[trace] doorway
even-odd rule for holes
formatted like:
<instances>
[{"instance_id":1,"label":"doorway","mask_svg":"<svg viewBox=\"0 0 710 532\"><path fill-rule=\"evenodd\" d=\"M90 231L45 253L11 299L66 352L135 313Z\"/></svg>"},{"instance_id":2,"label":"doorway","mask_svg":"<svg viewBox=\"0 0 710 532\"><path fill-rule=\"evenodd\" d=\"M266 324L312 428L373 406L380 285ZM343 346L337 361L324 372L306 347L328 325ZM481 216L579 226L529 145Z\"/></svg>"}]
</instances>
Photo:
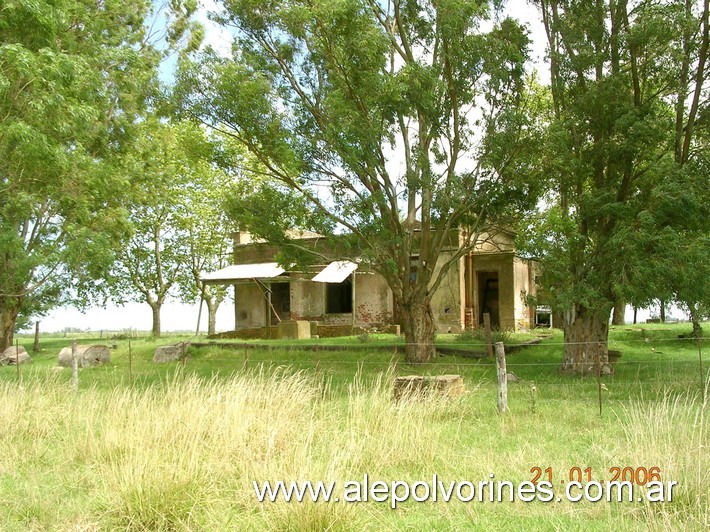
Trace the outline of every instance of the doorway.
<instances>
[{"instance_id":1,"label":"doorway","mask_svg":"<svg viewBox=\"0 0 710 532\"><path fill-rule=\"evenodd\" d=\"M478 321L479 325L483 324L483 313L490 313L491 328L499 328L500 324L499 301L499 282L498 271L494 272L477 272L477 281L479 296L479 312Z\"/></svg>"},{"instance_id":2,"label":"doorway","mask_svg":"<svg viewBox=\"0 0 710 532\"><path fill-rule=\"evenodd\" d=\"M290 282L280 282L271 284L271 304L273 308L271 310L272 315L271 318L271 324L277 324L281 321L290 320L291 316L290 307ZM275 311L278 315L278 316L273 312Z\"/></svg>"}]
</instances>

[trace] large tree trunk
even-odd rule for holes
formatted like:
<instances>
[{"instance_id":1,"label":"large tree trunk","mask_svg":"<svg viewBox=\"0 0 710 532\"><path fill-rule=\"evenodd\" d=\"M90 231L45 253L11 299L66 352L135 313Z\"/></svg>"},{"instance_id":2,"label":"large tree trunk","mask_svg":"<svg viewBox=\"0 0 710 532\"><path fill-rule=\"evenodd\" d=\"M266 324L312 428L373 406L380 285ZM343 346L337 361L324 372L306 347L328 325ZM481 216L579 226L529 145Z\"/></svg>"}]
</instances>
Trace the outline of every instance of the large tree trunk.
<instances>
[{"instance_id":1,"label":"large tree trunk","mask_svg":"<svg viewBox=\"0 0 710 532\"><path fill-rule=\"evenodd\" d=\"M208 311L208 336L214 335L216 332L216 316L218 308L221 302L216 296L211 298L206 298L206 302Z\"/></svg>"},{"instance_id":2,"label":"large tree trunk","mask_svg":"<svg viewBox=\"0 0 710 532\"><path fill-rule=\"evenodd\" d=\"M17 317L19 313L20 305L14 298L0 298L0 352L4 351L5 349L13 344L14 334Z\"/></svg>"},{"instance_id":3,"label":"large tree trunk","mask_svg":"<svg viewBox=\"0 0 710 532\"><path fill-rule=\"evenodd\" d=\"M430 302L426 301L427 302L411 304L407 303L400 305L400 317L403 329L403 333L405 338L405 358L407 362L414 363L428 362L434 359L435 355L434 341L435 329L433 315Z\"/></svg>"},{"instance_id":4,"label":"large tree trunk","mask_svg":"<svg viewBox=\"0 0 710 532\"><path fill-rule=\"evenodd\" d=\"M700 322L700 314L697 304L686 303L689 310L690 317L693 328L692 332L692 336L696 338L701 338L703 335L702 328Z\"/></svg>"},{"instance_id":5,"label":"large tree trunk","mask_svg":"<svg viewBox=\"0 0 710 532\"><path fill-rule=\"evenodd\" d=\"M576 312L567 312L563 323L564 339L564 353L561 371L565 373L587 375L596 375L600 363L602 374L612 374L608 358L608 337L609 327L608 323L609 313L594 313L582 307L578 307Z\"/></svg>"},{"instance_id":6,"label":"large tree trunk","mask_svg":"<svg viewBox=\"0 0 710 532\"><path fill-rule=\"evenodd\" d=\"M625 316L626 302L620 300L615 303L613 310L612 319L612 325L625 325Z\"/></svg>"},{"instance_id":7,"label":"large tree trunk","mask_svg":"<svg viewBox=\"0 0 710 532\"><path fill-rule=\"evenodd\" d=\"M660 313L660 319L661 323L665 323L666 319L666 301L662 299L660 301L659 299Z\"/></svg>"},{"instance_id":8,"label":"large tree trunk","mask_svg":"<svg viewBox=\"0 0 710 532\"><path fill-rule=\"evenodd\" d=\"M152 311L152 335L158 339L161 335L161 322L160 315L162 303L149 303Z\"/></svg>"}]
</instances>

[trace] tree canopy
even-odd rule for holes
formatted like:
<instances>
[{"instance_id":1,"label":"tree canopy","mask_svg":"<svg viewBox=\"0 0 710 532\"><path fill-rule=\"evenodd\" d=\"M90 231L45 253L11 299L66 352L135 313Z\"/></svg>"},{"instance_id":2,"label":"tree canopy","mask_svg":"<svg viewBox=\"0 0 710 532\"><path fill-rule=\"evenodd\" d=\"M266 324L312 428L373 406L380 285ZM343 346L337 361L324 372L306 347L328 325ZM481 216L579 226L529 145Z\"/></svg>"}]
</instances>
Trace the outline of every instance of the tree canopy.
<instances>
[{"instance_id":1,"label":"tree canopy","mask_svg":"<svg viewBox=\"0 0 710 532\"><path fill-rule=\"evenodd\" d=\"M546 207L533 228L532 248L542 259L544 292L554 307L563 313L566 346L563 368L575 372L592 371L597 363L605 365L609 310L619 298L637 302L655 297L664 292L662 277L671 271L659 267L664 255L692 232L707 226L706 210L707 198L707 176L691 172L684 163L707 148L696 142L699 95L707 88L707 60L708 2L698 12L690 2L609 1L584 3L553 0L537 1L545 25L550 57L550 102L538 115L547 123L545 148L538 161L551 179ZM685 208L688 219L677 216Z\"/></svg>"},{"instance_id":2,"label":"tree canopy","mask_svg":"<svg viewBox=\"0 0 710 532\"><path fill-rule=\"evenodd\" d=\"M433 324L429 301L451 265L472 247L485 219L494 219L516 202L520 206L531 199L529 183L520 179L522 163L512 164L510 154L526 145L518 107L526 105L522 98L527 35L518 23L507 18L494 23L490 2L452 1L440 2L340 0L261 2L227 1L217 21L235 33L232 57L222 57L208 50L180 69L177 91L183 111L241 141L262 165L265 175L287 195L316 214L306 229L339 233L358 257L384 276L393 292L407 342L407 357L411 360L429 360L433 355ZM465 238L460 242L452 233L466 227ZM489 21L493 27L487 32L481 27Z\"/></svg>"},{"instance_id":3,"label":"tree canopy","mask_svg":"<svg viewBox=\"0 0 710 532\"><path fill-rule=\"evenodd\" d=\"M80 279L99 277L111 259L112 244L124 230L124 211L120 200L126 185L121 173L115 171L129 137L132 124L155 85L158 54L146 40L144 21L150 6L148 2L107 2L99 4L73 0L29 2L5 1L0 10L0 266L0 350L11 342L19 312L39 312L53 305Z\"/></svg>"},{"instance_id":4,"label":"tree canopy","mask_svg":"<svg viewBox=\"0 0 710 532\"><path fill-rule=\"evenodd\" d=\"M212 329L217 308L225 296L224 290L201 286L200 277L203 272L223 266L229 259L231 232L222 204L224 195L228 193L232 179L212 164L215 146L201 126L189 122L164 122L152 116L139 125L135 151L123 161L137 191L127 208L131 234L118 251L106 288L113 300L119 303L130 300L148 303L153 313L152 334L161 335L160 310L170 296L192 303L203 296L206 300Z\"/></svg>"}]
</instances>

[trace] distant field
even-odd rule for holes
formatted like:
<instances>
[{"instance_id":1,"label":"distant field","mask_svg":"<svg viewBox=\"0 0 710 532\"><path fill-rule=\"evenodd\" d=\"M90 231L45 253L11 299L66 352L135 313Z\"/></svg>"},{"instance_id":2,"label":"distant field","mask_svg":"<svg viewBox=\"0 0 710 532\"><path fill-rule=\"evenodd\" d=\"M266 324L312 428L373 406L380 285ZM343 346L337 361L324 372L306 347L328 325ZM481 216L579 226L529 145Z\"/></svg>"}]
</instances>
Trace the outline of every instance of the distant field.
<instances>
[{"instance_id":1,"label":"distant field","mask_svg":"<svg viewBox=\"0 0 710 532\"><path fill-rule=\"evenodd\" d=\"M152 364L154 347L181 339L131 339L132 364L129 372L129 339L100 340L115 347L109 366L80 370L79 393L70 390L70 370L56 370L56 355L72 338L44 338L32 364L23 366L19 384L15 367L0 367L0 445L0 521L2 530L86 530L109 529L152 530L455 530L476 529L543 530L706 530L710 473L706 403L701 400L701 381L707 386L708 342L703 342L706 377L700 375L697 342L678 338L688 324L614 327L609 345L623 354L612 377L603 377L602 416L599 412L597 380L557 375L562 349L560 333L508 356L508 369L522 380L509 384L509 414L497 415L495 365L492 360L445 355L431 364L411 366L402 362L401 340L391 336L282 342L236 342L237 350L214 346L190 350L187 363ZM384 482L430 480L433 474L446 481L501 479L518 483L533 478L532 467L551 468L556 483L574 467L591 468L595 480L610 480L611 467L658 468L663 481L678 481L673 503L541 502L404 502L394 511L385 503L258 503L252 487L253 480L362 480L364 474ZM391 385L395 375L461 373L468 393L455 400L393 402ZM482 343L446 335L437 339L442 344L480 350ZM529 340L533 335L508 337L509 346ZM327 345L344 345L344 351L325 350ZM19 339L31 353L32 339Z\"/></svg>"}]
</instances>

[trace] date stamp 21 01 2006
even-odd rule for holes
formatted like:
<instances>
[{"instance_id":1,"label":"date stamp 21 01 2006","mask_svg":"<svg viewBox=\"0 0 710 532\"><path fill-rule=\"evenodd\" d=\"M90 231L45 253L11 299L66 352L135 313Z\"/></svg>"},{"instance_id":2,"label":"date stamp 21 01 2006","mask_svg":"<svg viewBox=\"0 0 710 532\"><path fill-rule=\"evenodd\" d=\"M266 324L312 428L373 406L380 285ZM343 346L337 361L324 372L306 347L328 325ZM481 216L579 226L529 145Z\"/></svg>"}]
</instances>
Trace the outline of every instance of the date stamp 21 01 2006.
<instances>
[{"instance_id":1,"label":"date stamp 21 01 2006","mask_svg":"<svg viewBox=\"0 0 710 532\"><path fill-rule=\"evenodd\" d=\"M673 489L678 483L674 481L663 483L661 476L661 468L657 466L647 467L614 466L607 469L611 480L601 481L596 479L591 467L580 468L576 466L568 469L559 481L565 489L568 500L575 502L583 499L593 502L600 500L606 496L610 501L612 497L621 502L625 500L633 501L638 499L633 495L635 487L644 488L642 497L638 497L639 501L645 500L649 502L672 502ZM552 467L543 468L535 465L529 470L532 475L531 482L536 485L540 483L554 486L555 480L555 475ZM610 495L616 489L616 498Z\"/></svg>"}]
</instances>

